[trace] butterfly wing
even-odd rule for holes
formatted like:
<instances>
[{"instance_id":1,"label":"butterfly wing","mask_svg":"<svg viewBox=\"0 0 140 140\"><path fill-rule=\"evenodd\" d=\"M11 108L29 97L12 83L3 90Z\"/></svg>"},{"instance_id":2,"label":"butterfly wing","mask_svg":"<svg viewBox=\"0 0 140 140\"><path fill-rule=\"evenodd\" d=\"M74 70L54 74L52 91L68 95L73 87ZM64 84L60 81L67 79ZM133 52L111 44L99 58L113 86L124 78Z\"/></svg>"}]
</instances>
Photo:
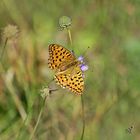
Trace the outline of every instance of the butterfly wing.
<instances>
[{"instance_id":1,"label":"butterfly wing","mask_svg":"<svg viewBox=\"0 0 140 140\"><path fill-rule=\"evenodd\" d=\"M76 59L73 53L71 52L67 49L60 45L56 44L50 44L49 47L49 57L48 62L49 68L54 69L58 69L60 68L62 64L69 62L70 62Z\"/></svg>"},{"instance_id":2,"label":"butterfly wing","mask_svg":"<svg viewBox=\"0 0 140 140\"><path fill-rule=\"evenodd\" d=\"M61 87L66 88L67 88L71 91L77 94L82 94L84 89L84 85L83 74L80 68L81 67L76 67L74 70L73 74L71 76L71 73L63 73L59 74L59 73L55 75L55 79L58 85L59 84Z\"/></svg>"}]
</instances>

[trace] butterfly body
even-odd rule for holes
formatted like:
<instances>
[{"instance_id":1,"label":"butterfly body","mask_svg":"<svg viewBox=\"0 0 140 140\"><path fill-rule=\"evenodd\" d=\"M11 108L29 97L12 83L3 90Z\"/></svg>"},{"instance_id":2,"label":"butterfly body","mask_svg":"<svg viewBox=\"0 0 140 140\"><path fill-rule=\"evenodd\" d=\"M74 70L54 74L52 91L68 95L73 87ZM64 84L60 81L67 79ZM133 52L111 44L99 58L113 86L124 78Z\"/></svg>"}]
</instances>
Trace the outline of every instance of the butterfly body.
<instances>
[{"instance_id":1,"label":"butterfly body","mask_svg":"<svg viewBox=\"0 0 140 140\"><path fill-rule=\"evenodd\" d=\"M83 73L80 67L81 63L82 62L78 60L72 52L60 45L56 44L53 44L49 45L49 57L48 61L49 68L53 69L55 72L55 74L54 78L57 83L62 87L64 88L68 88L71 91L77 94L82 94L84 89L84 86Z\"/></svg>"},{"instance_id":2,"label":"butterfly body","mask_svg":"<svg viewBox=\"0 0 140 140\"><path fill-rule=\"evenodd\" d=\"M74 61L69 63L69 62L64 63L66 64L61 65L59 69L57 70L60 72L64 72L68 71L72 69L74 69L74 67L77 67L80 63L76 60Z\"/></svg>"}]
</instances>

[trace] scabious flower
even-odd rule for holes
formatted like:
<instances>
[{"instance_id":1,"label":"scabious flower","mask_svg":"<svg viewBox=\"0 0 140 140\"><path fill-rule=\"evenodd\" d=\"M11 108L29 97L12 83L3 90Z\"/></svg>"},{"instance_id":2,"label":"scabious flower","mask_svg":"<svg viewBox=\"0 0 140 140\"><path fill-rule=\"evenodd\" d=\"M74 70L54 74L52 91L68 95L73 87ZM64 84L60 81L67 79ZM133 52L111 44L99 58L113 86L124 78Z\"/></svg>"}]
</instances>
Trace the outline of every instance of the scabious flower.
<instances>
[{"instance_id":1,"label":"scabious flower","mask_svg":"<svg viewBox=\"0 0 140 140\"><path fill-rule=\"evenodd\" d=\"M49 96L50 91L49 87L44 87L40 90L41 96L43 99L47 97L48 96Z\"/></svg>"},{"instance_id":2,"label":"scabious flower","mask_svg":"<svg viewBox=\"0 0 140 140\"><path fill-rule=\"evenodd\" d=\"M63 16L59 18L59 26L62 28L60 29L64 29L70 26L71 26L72 21L70 17L66 16Z\"/></svg>"},{"instance_id":3,"label":"scabious flower","mask_svg":"<svg viewBox=\"0 0 140 140\"><path fill-rule=\"evenodd\" d=\"M88 65L82 64L80 67L83 72L88 70Z\"/></svg>"},{"instance_id":4,"label":"scabious flower","mask_svg":"<svg viewBox=\"0 0 140 140\"><path fill-rule=\"evenodd\" d=\"M82 64L83 62L83 58L84 60L83 56L79 56L78 59Z\"/></svg>"},{"instance_id":5,"label":"scabious flower","mask_svg":"<svg viewBox=\"0 0 140 140\"><path fill-rule=\"evenodd\" d=\"M88 65L85 65L84 59L83 56L79 56L81 57L78 57L78 61L80 61L81 65L80 63L80 67L83 72L88 70Z\"/></svg>"},{"instance_id":6,"label":"scabious flower","mask_svg":"<svg viewBox=\"0 0 140 140\"><path fill-rule=\"evenodd\" d=\"M17 38L19 31L16 25L9 25L11 24L7 25L3 30L3 34L2 32L3 39L6 39Z\"/></svg>"}]
</instances>

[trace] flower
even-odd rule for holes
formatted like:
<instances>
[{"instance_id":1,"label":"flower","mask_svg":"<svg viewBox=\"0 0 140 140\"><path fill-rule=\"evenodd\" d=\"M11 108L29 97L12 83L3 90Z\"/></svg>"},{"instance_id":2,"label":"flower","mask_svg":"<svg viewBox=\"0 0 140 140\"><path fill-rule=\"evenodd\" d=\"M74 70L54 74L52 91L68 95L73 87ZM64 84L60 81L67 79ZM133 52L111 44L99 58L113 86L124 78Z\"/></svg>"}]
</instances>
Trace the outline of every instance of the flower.
<instances>
[{"instance_id":1,"label":"flower","mask_svg":"<svg viewBox=\"0 0 140 140\"><path fill-rule=\"evenodd\" d=\"M78 62L79 60L81 64L80 63L80 67L83 72L87 70L88 70L88 65L85 65L83 56L79 56L78 58Z\"/></svg>"},{"instance_id":2,"label":"flower","mask_svg":"<svg viewBox=\"0 0 140 140\"><path fill-rule=\"evenodd\" d=\"M7 25L3 30L3 33L2 34L4 39L8 39L15 38L19 35L18 34L19 31L16 25L9 25L11 24Z\"/></svg>"},{"instance_id":3,"label":"flower","mask_svg":"<svg viewBox=\"0 0 140 140\"><path fill-rule=\"evenodd\" d=\"M88 65L82 64L80 67L83 72L88 70Z\"/></svg>"},{"instance_id":4,"label":"flower","mask_svg":"<svg viewBox=\"0 0 140 140\"><path fill-rule=\"evenodd\" d=\"M83 56L79 56L78 59L82 64L83 62L83 58L84 60Z\"/></svg>"},{"instance_id":5,"label":"flower","mask_svg":"<svg viewBox=\"0 0 140 140\"><path fill-rule=\"evenodd\" d=\"M59 26L63 29L67 28L67 27L71 26L72 21L70 17L64 16L63 16L59 18Z\"/></svg>"}]
</instances>

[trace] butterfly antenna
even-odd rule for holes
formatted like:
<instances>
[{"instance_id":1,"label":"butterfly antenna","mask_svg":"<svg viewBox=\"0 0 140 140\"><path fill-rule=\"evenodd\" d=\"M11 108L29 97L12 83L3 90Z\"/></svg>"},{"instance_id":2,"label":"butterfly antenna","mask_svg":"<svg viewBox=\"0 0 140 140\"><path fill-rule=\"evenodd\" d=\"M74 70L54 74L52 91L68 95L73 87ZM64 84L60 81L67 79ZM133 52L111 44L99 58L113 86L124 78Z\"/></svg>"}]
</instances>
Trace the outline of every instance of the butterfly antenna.
<instances>
[{"instance_id":1,"label":"butterfly antenna","mask_svg":"<svg viewBox=\"0 0 140 140\"><path fill-rule=\"evenodd\" d=\"M88 50L90 47L88 46L83 54L82 53L83 58L85 58L87 54Z\"/></svg>"}]
</instances>

